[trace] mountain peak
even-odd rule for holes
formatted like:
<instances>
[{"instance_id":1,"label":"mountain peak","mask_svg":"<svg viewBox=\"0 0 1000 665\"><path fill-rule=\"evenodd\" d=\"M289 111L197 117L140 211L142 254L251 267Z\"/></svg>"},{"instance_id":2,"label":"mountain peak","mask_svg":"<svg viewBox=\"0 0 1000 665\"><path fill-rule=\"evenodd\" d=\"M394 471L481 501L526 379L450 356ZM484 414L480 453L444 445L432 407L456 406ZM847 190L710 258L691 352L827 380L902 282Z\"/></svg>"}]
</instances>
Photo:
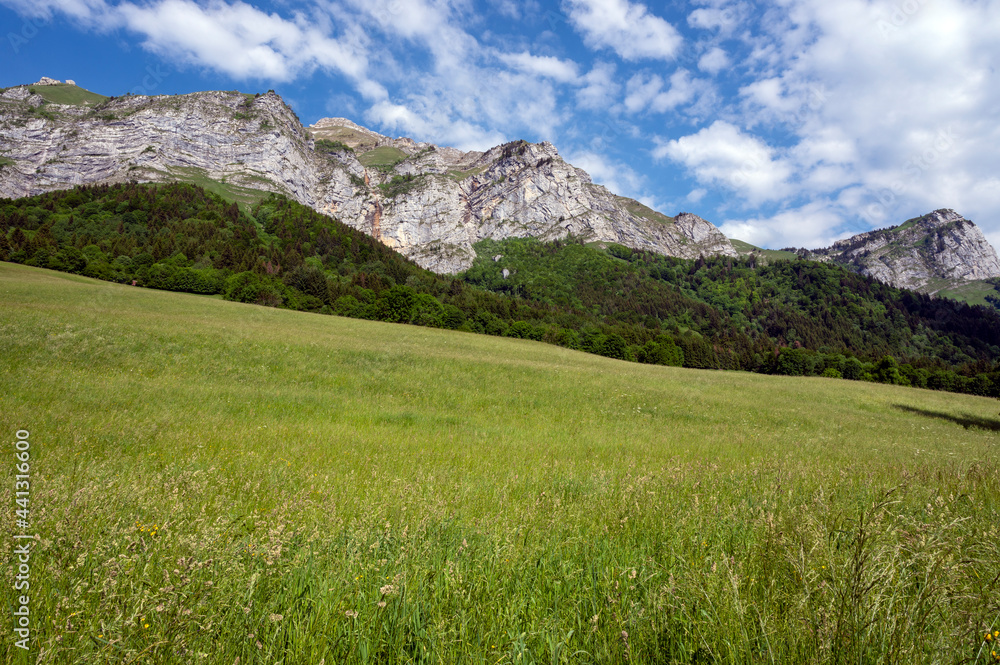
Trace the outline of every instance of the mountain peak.
<instances>
[{"instance_id":1,"label":"mountain peak","mask_svg":"<svg viewBox=\"0 0 1000 665\"><path fill-rule=\"evenodd\" d=\"M952 209L943 208L905 222L901 225L867 232L836 242L831 247L807 253L808 258L838 263L897 287L934 293L942 287L941 281L972 281L1000 277L1000 259L977 225Z\"/></svg>"},{"instance_id":2,"label":"mountain peak","mask_svg":"<svg viewBox=\"0 0 1000 665\"><path fill-rule=\"evenodd\" d=\"M551 142L511 141L484 152L465 151L402 138L390 138L345 118L324 118L306 129L277 94L249 95L233 91L154 97L142 95L98 99L93 108L67 106L62 98L53 97L42 115L32 109L43 101L8 92L0 96L0 141L7 151L0 166L0 196L17 197L84 184L123 181L192 181L248 204L274 191L367 233L425 267L440 273L458 273L472 265L475 243L486 238L534 237L550 241L571 236L589 241L612 243L683 258L714 254L737 255L719 229L698 217L680 222L594 184L586 172L566 162Z\"/></svg>"}]
</instances>

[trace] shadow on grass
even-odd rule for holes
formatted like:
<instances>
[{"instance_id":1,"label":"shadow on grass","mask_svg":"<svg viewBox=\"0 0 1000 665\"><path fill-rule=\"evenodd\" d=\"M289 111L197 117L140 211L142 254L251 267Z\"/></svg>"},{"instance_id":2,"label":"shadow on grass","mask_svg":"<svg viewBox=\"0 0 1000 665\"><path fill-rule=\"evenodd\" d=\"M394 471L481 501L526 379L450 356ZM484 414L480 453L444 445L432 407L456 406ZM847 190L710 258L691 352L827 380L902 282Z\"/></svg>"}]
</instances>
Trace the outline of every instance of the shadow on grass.
<instances>
[{"instance_id":1,"label":"shadow on grass","mask_svg":"<svg viewBox=\"0 0 1000 665\"><path fill-rule=\"evenodd\" d=\"M974 428L996 432L1000 432L1000 420L979 417L970 414L956 415L948 413L925 410L905 405L896 404L894 407L902 411L913 414L927 417L949 421L962 426L967 429Z\"/></svg>"}]
</instances>

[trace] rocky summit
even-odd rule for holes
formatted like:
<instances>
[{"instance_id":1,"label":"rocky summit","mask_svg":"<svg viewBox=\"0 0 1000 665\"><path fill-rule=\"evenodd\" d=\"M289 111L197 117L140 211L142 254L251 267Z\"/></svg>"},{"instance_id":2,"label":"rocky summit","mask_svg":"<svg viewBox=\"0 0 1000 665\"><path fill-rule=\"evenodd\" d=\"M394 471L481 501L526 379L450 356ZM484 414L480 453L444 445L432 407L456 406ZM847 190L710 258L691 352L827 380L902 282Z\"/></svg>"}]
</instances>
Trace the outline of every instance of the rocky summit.
<instances>
[{"instance_id":1,"label":"rocky summit","mask_svg":"<svg viewBox=\"0 0 1000 665\"><path fill-rule=\"evenodd\" d=\"M418 263L438 273L457 273L469 267L475 257L473 245L480 240L530 236L549 241L572 235L588 242L608 242L683 258L717 255L738 256L732 244L713 224L689 212L670 217L594 183L586 172L565 161L552 143L511 142L483 152L467 152L404 138L389 138L344 118L326 118L307 128L276 93L204 92L173 96L131 96L104 98L74 85L43 77L38 83L0 90L0 196L14 198L86 184L128 181L189 181L248 204L271 192L283 194L373 236ZM939 210L896 227L864 233L819 250L799 250L800 257L831 261L896 286L935 293L942 279L951 283L1000 277L1000 261L976 225L951 210Z\"/></svg>"},{"instance_id":2,"label":"rocky summit","mask_svg":"<svg viewBox=\"0 0 1000 665\"><path fill-rule=\"evenodd\" d=\"M897 287L933 293L945 283L981 280L1000 277L1000 259L979 228L972 222L950 209L941 209L894 227L867 232L839 241L829 248L801 252L806 258L837 263Z\"/></svg>"},{"instance_id":3,"label":"rocky summit","mask_svg":"<svg viewBox=\"0 0 1000 665\"><path fill-rule=\"evenodd\" d=\"M56 103L42 89L20 85L0 92L0 197L21 197L83 184L125 181L187 180L243 200L254 200L263 191L281 193L375 237L425 267L440 273L456 273L470 266L475 255L472 245L482 239L532 236L548 241L572 235L591 242L612 242L686 259L706 255L737 255L730 242L713 224L686 212L670 217L594 184L586 172L566 162L551 143L511 142L483 152L466 152L403 138L391 139L344 119L324 119L307 129L278 95L206 92L175 96L127 96L107 99L96 105Z\"/></svg>"}]
</instances>

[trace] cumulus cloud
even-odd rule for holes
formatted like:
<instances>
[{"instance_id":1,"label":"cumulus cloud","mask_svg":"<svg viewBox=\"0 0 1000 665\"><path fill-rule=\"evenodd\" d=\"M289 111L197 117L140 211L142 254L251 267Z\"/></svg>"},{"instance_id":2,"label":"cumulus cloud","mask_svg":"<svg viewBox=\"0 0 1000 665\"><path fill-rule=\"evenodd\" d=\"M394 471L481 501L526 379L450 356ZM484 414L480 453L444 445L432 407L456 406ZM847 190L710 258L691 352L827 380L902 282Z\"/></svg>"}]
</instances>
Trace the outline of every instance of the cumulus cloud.
<instances>
[{"instance_id":1,"label":"cumulus cloud","mask_svg":"<svg viewBox=\"0 0 1000 665\"><path fill-rule=\"evenodd\" d=\"M539 12L541 7L536 0L491 0L496 11L502 15L515 20L521 20L524 16Z\"/></svg>"},{"instance_id":2,"label":"cumulus cloud","mask_svg":"<svg viewBox=\"0 0 1000 665\"><path fill-rule=\"evenodd\" d=\"M615 65L607 62L598 62L581 80L582 85L576 93L576 99L581 108L591 110L605 109L611 106L617 99L622 86L617 81Z\"/></svg>"},{"instance_id":3,"label":"cumulus cloud","mask_svg":"<svg viewBox=\"0 0 1000 665\"><path fill-rule=\"evenodd\" d=\"M793 141L789 153L800 175L796 192L800 196L826 195L837 201L838 192L851 190L856 208L831 206L843 222L853 218L868 227L898 223L909 216L941 207L952 207L969 216L977 215L987 231L1000 228L1000 214L995 187L984 185L1000 166L995 146L1000 138L1000 128L986 119L1000 104L1000 86L991 84L1000 52L995 37L1000 27L1000 4L957 0L911 3L857 0L828 3L817 0L794 0L785 15L797 28L778 20L764 22L753 46L763 73L740 88L740 114L757 130L784 133ZM833 217L812 215L803 224L835 224Z\"/></svg>"},{"instance_id":4,"label":"cumulus cloud","mask_svg":"<svg viewBox=\"0 0 1000 665\"><path fill-rule=\"evenodd\" d=\"M731 33L739 24L742 7L730 5L731 6L700 8L693 11L687 17L688 26L706 30L716 30L723 34Z\"/></svg>"},{"instance_id":5,"label":"cumulus cloud","mask_svg":"<svg viewBox=\"0 0 1000 665\"><path fill-rule=\"evenodd\" d=\"M289 80L303 71L320 66L339 71L353 79L363 79L367 64L366 58L360 50L330 37L311 27L304 17L288 20L242 3L203 6L189 0L163 0L157 3L138 5L124 2L116 7L115 16L123 26L144 36L144 46L151 51L167 56L178 56L190 63L211 68L238 78L262 78L282 81Z\"/></svg>"},{"instance_id":6,"label":"cumulus cloud","mask_svg":"<svg viewBox=\"0 0 1000 665\"><path fill-rule=\"evenodd\" d=\"M627 61L646 59L673 60L683 41L679 32L665 20L651 13L645 5L624 0L564 0L563 5L573 26L583 35L585 43L592 49L609 48Z\"/></svg>"},{"instance_id":7,"label":"cumulus cloud","mask_svg":"<svg viewBox=\"0 0 1000 665\"><path fill-rule=\"evenodd\" d=\"M504 142L505 137L501 134L464 119L455 119L453 114L447 108L439 110L422 105L418 99L415 104L417 111L405 105L384 101L375 104L365 114L366 120L382 128L382 130L396 136L441 137L439 140L463 150L481 150Z\"/></svg>"},{"instance_id":8,"label":"cumulus cloud","mask_svg":"<svg viewBox=\"0 0 1000 665\"><path fill-rule=\"evenodd\" d=\"M796 208L782 211L768 217L757 217L741 220L727 220L718 227L728 237L743 240L757 246L777 248L792 247L805 247L811 249L829 246L838 238L837 234L830 234L829 230L838 228L841 224L843 210L834 202L827 200L817 200Z\"/></svg>"},{"instance_id":9,"label":"cumulus cloud","mask_svg":"<svg viewBox=\"0 0 1000 665\"><path fill-rule=\"evenodd\" d=\"M142 36L143 47L164 57L215 70L236 78L262 78L279 81L286 81L320 66L338 72L360 83L364 83L367 64L364 45L347 39L339 39L317 28L303 14L288 19L241 2L200 4L191 0L162 0L140 4L129 2L108 4L101 0L44 0L40 2L21 0L2 0L5 4L27 15L48 18L61 13L86 27L107 31L125 28Z\"/></svg>"},{"instance_id":10,"label":"cumulus cloud","mask_svg":"<svg viewBox=\"0 0 1000 665\"><path fill-rule=\"evenodd\" d=\"M664 89L664 80L658 74L639 73L630 78L626 85L626 94L623 107L630 113L636 113L647 109L655 113L670 111L693 100L697 93L705 88L704 82L692 78L687 70L678 69L671 75L669 88Z\"/></svg>"},{"instance_id":11,"label":"cumulus cloud","mask_svg":"<svg viewBox=\"0 0 1000 665\"><path fill-rule=\"evenodd\" d=\"M596 152L584 150L585 151L571 151L566 154L567 161L587 172L595 183L602 185L617 194L634 198L656 205L645 192L646 178L626 164L609 158Z\"/></svg>"},{"instance_id":12,"label":"cumulus cloud","mask_svg":"<svg viewBox=\"0 0 1000 665\"><path fill-rule=\"evenodd\" d=\"M108 11L108 7L104 0L3 0L3 4L13 9L22 15L34 18L50 19L54 16L62 14L83 22L88 25Z\"/></svg>"},{"instance_id":13,"label":"cumulus cloud","mask_svg":"<svg viewBox=\"0 0 1000 665\"><path fill-rule=\"evenodd\" d=\"M726 51L718 47L712 47L699 58L698 65L699 69L713 75L718 73L729 66L730 61Z\"/></svg>"},{"instance_id":14,"label":"cumulus cloud","mask_svg":"<svg viewBox=\"0 0 1000 665\"><path fill-rule=\"evenodd\" d=\"M517 70L534 75L551 78L562 83L574 83L578 78L578 67L576 63L570 60L563 60L550 56L536 56L524 51L520 53L503 54L499 55L500 60Z\"/></svg>"},{"instance_id":15,"label":"cumulus cloud","mask_svg":"<svg viewBox=\"0 0 1000 665\"><path fill-rule=\"evenodd\" d=\"M653 152L653 156L659 159L668 158L683 165L691 171L699 182L705 185L722 186L738 192L752 205L781 198L789 192L789 180L792 170L788 161L776 155L776 151L758 138L745 134L736 127L726 122L717 120L710 127L704 128L697 133L669 141L661 142Z\"/></svg>"}]
</instances>

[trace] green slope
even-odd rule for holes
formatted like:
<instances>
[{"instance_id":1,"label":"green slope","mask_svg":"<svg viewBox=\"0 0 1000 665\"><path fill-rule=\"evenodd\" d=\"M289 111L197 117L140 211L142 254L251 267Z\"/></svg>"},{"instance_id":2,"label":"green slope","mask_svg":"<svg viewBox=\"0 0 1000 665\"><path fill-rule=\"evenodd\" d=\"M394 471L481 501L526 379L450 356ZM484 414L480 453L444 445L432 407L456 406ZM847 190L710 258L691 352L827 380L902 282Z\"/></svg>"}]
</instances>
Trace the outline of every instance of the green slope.
<instances>
[{"instance_id":1,"label":"green slope","mask_svg":"<svg viewBox=\"0 0 1000 665\"><path fill-rule=\"evenodd\" d=\"M986 363L970 373L997 373L1000 356L1000 318L994 310L975 309L944 299L934 299L880 284L836 265L801 260L769 262L721 257L688 261L617 246L584 246L572 240L546 244L531 238L513 238L502 241L484 240L475 245L477 257L462 279L480 288L589 312L622 326L659 327L670 332L684 349L684 366L744 369L774 373L821 374L829 368L844 374L844 353L878 361L887 355L915 365L904 371L916 385L939 385L913 369L918 365L936 372L941 361L956 368L975 362ZM788 358L802 354L810 366L785 366L774 354L777 347L790 348ZM695 348L685 331L690 330L710 341L712 349ZM986 380L997 387L978 393L1000 395L1000 373ZM790 350L801 345L806 351Z\"/></svg>"},{"instance_id":2,"label":"green slope","mask_svg":"<svg viewBox=\"0 0 1000 665\"><path fill-rule=\"evenodd\" d=\"M97 94L75 85L59 84L58 85L32 86L31 90L38 94L48 102L63 105L94 106L108 99L108 97Z\"/></svg>"},{"instance_id":3,"label":"green slope","mask_svg":"<svg viewBox=\"0 0 1000 665\"><path fill-rule=\"evenodd\" d=\"M401 150L390 146L381 146L358 156L359 163L367 167L374 167L386 170L390 170L397 164L406 159L407 154Z\"/></svg>"},{"instance_id":4,"label":"green slope","mask_svg":"<svg viewBox=\"0 0 1000 665\"><path fill-rule=\"evenodd\" d=\"M401 662L599 662L834 663L846 652L861 661L954 662L974 656L997 617L1000 489L996 450L1000 428L995 400L852 382L697 371L629 364L531 342L291 312L106 283L12 264L0 264L0 427L11 442L17 430L30 430L31 531L40 535L31 556L32 660L44 648L49 662ZM25 655L6 639L3 662L25 662ZM19 532L10 509L0 519L6 534ZM15 605L10 570L2 601ZM2 498L12 505L13 476L9 474Z\"/></svg>"},{"instance_id":5,"label":"green slope","mask_svg":"<svg viewBox=\"0 0 1000 665\"><path fill-rule=\"evenodd\" d=\"M188 169L178 174L240 202L242 209L196 186L179 184L95 186L0 203L0 259L160 289L223 295L237 301L537 340L612 357L648 363L797 375L830 375L995 396L1000 395L1000 314L893 289L832 265L804 261L766 263L751 259L714 258L685 261L615 245L585 246L573 239L547 244L528 238L478 242L473 268L457 278L436 275L421 269L369 236L277 195L259 201L260 191L210 182L202 170ZM390 196L420 182L399 176L380 187Z\"/></svg>"},{"instance_id":6,"label":"green slope","mask_svg":"<svg viewBox=\"0 0 1000 665\"><path fill-rule=\"evenodd\" d=\"M993 307L998 306L987 301L986 296L1000 297L1000 289L994 283L985 281L932 280L928 287L937 293L936 295L950 298L974 305L983 305Z\"/></svg>"}]
</instances>

